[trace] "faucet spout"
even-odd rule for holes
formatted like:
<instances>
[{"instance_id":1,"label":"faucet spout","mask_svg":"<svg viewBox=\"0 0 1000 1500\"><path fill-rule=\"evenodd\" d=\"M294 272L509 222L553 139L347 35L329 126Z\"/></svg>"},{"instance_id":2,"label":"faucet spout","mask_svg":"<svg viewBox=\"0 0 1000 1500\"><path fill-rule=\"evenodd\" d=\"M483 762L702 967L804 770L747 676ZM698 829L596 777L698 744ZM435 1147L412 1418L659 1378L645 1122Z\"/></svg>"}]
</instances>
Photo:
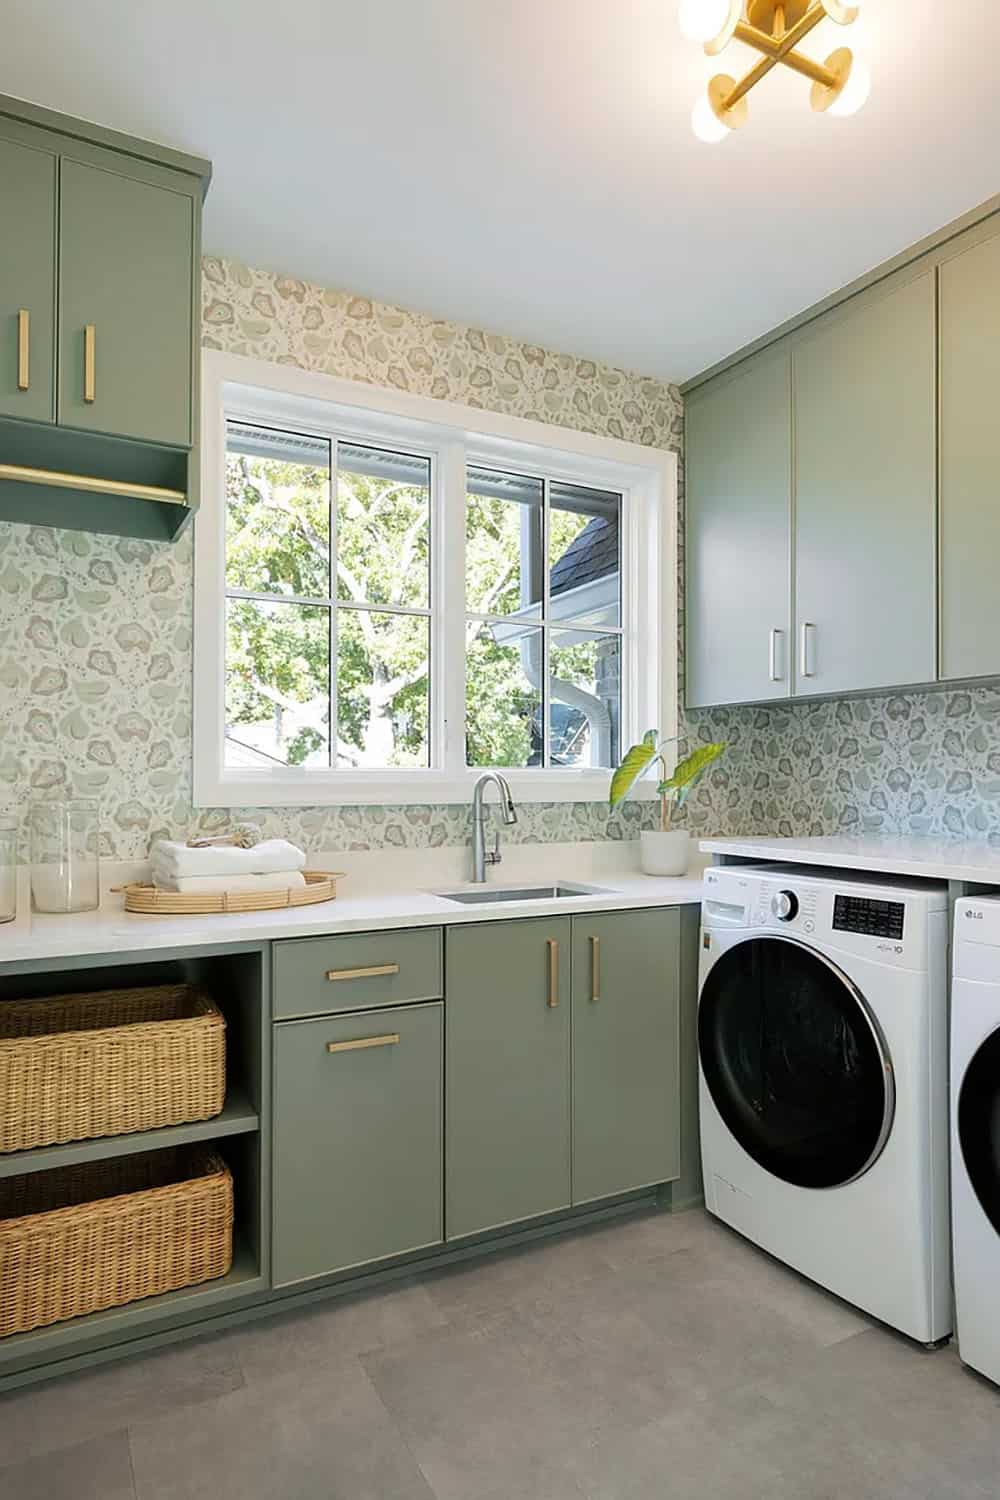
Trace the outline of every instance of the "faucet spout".
<instances>
[{"instance_id":1,"label":"faucet spout","mask_svg":"<svg viewBox=\"0 0 1000 1500\"><path fill-rule=\"evenodd\" d=\"M472 808L473 822L473 883L485 883L487 865L501 864L500 840L497 832L494 849L488 853L485 848L485 824L486 818L485 791L491 783L496 785L499 797L499 806L502 822L508 826L516 825L518 817L512 794L506 779L499 772L491 771L483 774L478 780L474 788Z\"/></svg>"}]
</instances>

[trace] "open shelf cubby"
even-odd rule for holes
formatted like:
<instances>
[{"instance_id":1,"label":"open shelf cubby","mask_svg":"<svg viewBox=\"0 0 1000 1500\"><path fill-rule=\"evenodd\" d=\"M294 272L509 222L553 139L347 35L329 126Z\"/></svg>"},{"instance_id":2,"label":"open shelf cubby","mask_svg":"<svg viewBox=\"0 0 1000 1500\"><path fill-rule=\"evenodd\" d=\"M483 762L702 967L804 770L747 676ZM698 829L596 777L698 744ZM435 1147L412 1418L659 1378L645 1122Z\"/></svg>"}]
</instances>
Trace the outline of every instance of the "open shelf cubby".
<instances>
[{"instance_id":1,"label":"open shelf cubby","mask_svg":"<svg viewBox=\"0 0 1000 1500\"><path fill-rule=\"evenodd\" d=\"M269 1273L268 1205L269 1137L261 1122L266 1120L270 1082L270 1047L267 948L250 944L217 949L175 950L148 959L140 953L9 967L0 972L0 1007L5 1000L188 981L206 988L226 1017L226 1100L222 1113L211 1119L122 1135L56 1144L0 1155L0 1178L193 1143L210 1143L226 1161L233 1175L235 1216L232 1269L224 1277L0 1339L0 1388L16 1380L21 1371L53 1366L148 1335L156 1335L253 1300L267 1290Z\"/></svg>"}]
</instances>

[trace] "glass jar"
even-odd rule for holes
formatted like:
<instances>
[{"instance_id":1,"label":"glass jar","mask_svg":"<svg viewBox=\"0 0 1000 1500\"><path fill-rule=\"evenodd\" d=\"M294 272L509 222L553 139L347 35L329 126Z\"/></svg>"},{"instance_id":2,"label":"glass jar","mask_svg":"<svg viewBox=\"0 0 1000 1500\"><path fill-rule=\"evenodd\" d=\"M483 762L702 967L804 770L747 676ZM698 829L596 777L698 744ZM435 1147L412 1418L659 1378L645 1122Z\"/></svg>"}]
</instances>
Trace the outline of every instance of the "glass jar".
<instances>
[{"instance_id":1,"label":"glass jar","mask_svg":"<svg viewBox=\"0 0 1000 1500\"><path fill-rule=\"evenodd\" d=\"M0 816L0 923L8 922L16 918L17 892L17 854L18 826L16 818Z\"/></svg>"},{"instance_id":2,"label":"glass jar","mask_svg":"<svg viewBox=\"0 0 1000 1500\"><path fill-rule=\"evenodd\" d=\"M97 802L89 799L34 802L29 809L32 909L44 913L70 913L96 910L99 904L99 811Z\"/></svg>"}]
</instances>

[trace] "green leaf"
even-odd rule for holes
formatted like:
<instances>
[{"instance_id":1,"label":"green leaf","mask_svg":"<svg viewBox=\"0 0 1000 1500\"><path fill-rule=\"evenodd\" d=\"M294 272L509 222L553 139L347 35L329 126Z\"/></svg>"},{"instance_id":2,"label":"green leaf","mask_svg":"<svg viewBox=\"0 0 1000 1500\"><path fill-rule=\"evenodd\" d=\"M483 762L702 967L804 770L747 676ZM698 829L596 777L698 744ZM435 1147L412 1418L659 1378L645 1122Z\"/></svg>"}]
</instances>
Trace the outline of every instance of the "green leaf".
<instances>
[{"instance_id":1,"label":"green leaf","mask_svg":"<svg viewBox=\"0 0 1000 1500\"><path fill-rule=\"evenodd\" d=\"M699 747L678 764L671 777L661 783L658 789L660 795L676 794L678 801L683 802L697 781L704 773L722 754L726 748L725 743L711 743Z\"/></svg>"},{"instance_id":2,"label":"green leaf","mask_svg":"<svg viewBox=\"0 0 1000 1500\"><path fill-rule=\"evenodd\" d=\"M612 776L609 794L609 806L612 811L618 807L631 790L636 781L651 764L657 753L657 730L648 730L640 744L631 747Z\"/></svg>"}]
</instances>

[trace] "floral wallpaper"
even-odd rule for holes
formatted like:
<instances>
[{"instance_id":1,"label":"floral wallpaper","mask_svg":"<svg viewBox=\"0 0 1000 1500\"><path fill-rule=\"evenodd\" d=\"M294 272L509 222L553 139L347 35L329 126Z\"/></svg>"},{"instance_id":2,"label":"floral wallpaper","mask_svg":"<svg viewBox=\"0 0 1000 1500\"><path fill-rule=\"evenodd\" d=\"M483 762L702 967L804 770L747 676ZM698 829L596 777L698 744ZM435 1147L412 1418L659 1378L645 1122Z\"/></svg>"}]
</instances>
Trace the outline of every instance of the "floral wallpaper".
<instances>
[{"instance_id":1,"label":"floral wallpaper","mask_svg":"<svg viewBox=\"0 0 1000 1500\"><path fill-rule=\"evenodd\" d=\"M152 837L226 826L233 813L191 806L191 653L192 555L189 535L173 546L2 523L0 527L0 810L21 810L30 798L69 794L94 796L101 802L103 853L122 859L143 858ZM1000 686L985 686L780 707L697 711L682 724L687 741L726 740L729 752L685 808L684 818L695 833L731 835L890 831L1000 838ZM205 345L681 451L683 433L682 400L674 387L624 371L211 257L202 268ZM308 849L445 846L467 841L469 813L464 806L336 807L249 810L271 832L284 832ZM610 821L603 804L528 804L511 836L526 842L628 838L655 819L655 805L634 804Z\"/></svg>"},{"instance_id":2,"label":"floral wallpaper","mask_svg":"<svg viewBox=\"0 0 1000 1500\"><path fill-rule=\"evenodd\" d=\"M227 826L235 811L194 809L191 804L191 671L192 549L189 535L171 545L0 524L0 810L19 810L33 797L85 794L100 799L103 854L120 859L143 858L153 837ZM237 264L207 257L203 267L203 341L205 345L648 444L680 449L683 405L676 388L628 372ZM335 807L247 810L271 832L283 832L310 849L440 846L468 842L470 814L465 806ZM650 804L635 804L609 821L604 804L525 804L511 838L528 842L630 838L656 814Z\"/></svg>"},{"instance_id":3,"label":"floral wallpaper","mask_svg":"<svg viewBox=\"0 0 1000 1500\"><path fill-rule=\"evenodd\" d=\"M727 739L730 749L690 811L689 826L707 834L795 836L883 832L1000 840L1000 684L761 708L702 710L689 716L687 731L694 739Z\"/></svg>"}]
</instances>

